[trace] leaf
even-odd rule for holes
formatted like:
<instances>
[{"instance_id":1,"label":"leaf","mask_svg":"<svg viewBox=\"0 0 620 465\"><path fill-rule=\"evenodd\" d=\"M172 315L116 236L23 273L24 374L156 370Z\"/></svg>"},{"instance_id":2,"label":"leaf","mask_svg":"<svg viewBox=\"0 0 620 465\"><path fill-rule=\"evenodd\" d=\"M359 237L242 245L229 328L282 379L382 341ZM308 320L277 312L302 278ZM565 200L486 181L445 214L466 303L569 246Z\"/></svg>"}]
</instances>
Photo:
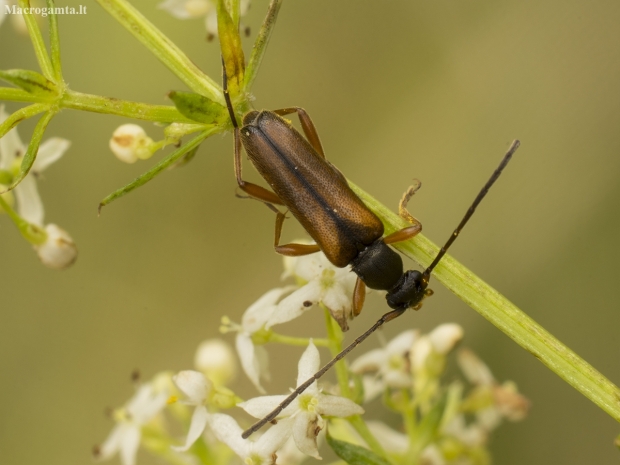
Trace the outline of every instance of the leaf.
<instances>
[{"instance_id":1,"label":"leaf","mask_svg":"<svg viewBox=\"0 0 620 465\"><path fill-rule=\"evenodd\" d=\"M224 0L218 0L217 7L218 31L222 56L229 90L232 95L237 95L243 87L243 83L245 67L244 56L239 33L238 28L234 23L224 3Z\"/></svg>"},{"instance_id":2,"label":"leaf","mask_svg":"<svg viewBox=\"0 0 620 465\"><path fill-rule=\"evenodd\" d=\"M390 462L370 450L354 444L334 439L328 432L326 436L327 442L332 449L342 460L351 465L390 465Z\"/></svg>"},{"instance_id":3,"label":"leaf","mask_svg":"<svg viewBox=\"0 0 620 465\"><path fill-rule=\"evenodd\" d=\"M229 117L227 111L226 107L202 95L190 92L172 91L167 95L174 103L176 107L182 115L195 121L206 124L219 124L227 121Z\"/></svg>"},{"instance_id":4,"label":"leaf","mask_svg":"<svg viewBox=\"0 0 620 465\"><path fill-rule=\"evenodd\" d=\"M56 84L49 80L39 73L30 70L16 69L0 71L0 79L15 85L32 94L49 96L50 95L56 95L58 91Z\"/></svg>"}]
</instances>

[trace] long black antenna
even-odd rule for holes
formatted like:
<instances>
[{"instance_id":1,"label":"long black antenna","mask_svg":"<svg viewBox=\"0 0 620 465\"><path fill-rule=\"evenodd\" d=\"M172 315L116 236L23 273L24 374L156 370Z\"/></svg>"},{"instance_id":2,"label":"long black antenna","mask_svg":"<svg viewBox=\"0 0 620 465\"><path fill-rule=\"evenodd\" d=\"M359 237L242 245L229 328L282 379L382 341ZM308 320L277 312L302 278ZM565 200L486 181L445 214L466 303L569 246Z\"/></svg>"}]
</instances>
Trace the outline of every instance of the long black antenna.
<instances>
[{"instance_id":1,"label":"long black antenna","mask_svg":"<svg viewBox=\"0 0 620 465\"><path fill-rule=\"evenodd\" d=\"M238 130L238 125L236 117L233 106L231 100L228 88L228 80L227 76L225 62L222 56L222 74L223 92L230 118L234 128Z\"/></svg>"},{"instance_id":2,"label":"long black antenna","mask_svg":"<svg viewBox=\"0 0 620 465\"><path fill-rule=\"evenodd\" d=\"M515 152L520 146L520 140L514 140L510 146L507 152L502 160L485 185L481 190L467 211L460 223L442 248L433 261L423 273L423 278L427 283L432 272L432 271L458 236L461 231L471 217L482 200L486 195L492 186L499 177L504 169L507 165Z\"/></svg>"},{"instance_id":3,"label":"long black antenna","mask_svg":"<svg viewBox=\"0 0 620 465\"><path fill-rule=\"evenodd\" d=\"M357 346L370 336L374 332L384 324L398 317L408 309L400 308L389 312L383 315L378 321L331 360L310 378L299 386L281 403L270 413L243 432L242 437L245 439L258 430L267 423L275 420L278 415L311 385L326 373L332 366L343 358ZM457 237L491 187L498 178L520 145L519 140L514 140L502 160L485 185L481 190L459 224L433 261L429 267L424 271L422 279L426 282L428 282L433 269L445 254L448 249Z\"/></svg>"}]
</instances>

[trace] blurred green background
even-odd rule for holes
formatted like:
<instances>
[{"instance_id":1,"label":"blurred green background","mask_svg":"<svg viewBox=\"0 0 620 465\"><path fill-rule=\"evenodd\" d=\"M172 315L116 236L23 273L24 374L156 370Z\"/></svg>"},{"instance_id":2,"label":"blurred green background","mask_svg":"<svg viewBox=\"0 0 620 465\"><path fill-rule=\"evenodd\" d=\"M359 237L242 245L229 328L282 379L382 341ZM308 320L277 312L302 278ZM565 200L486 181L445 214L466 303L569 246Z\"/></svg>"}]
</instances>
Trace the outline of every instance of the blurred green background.
<instances>
[{"instance_id":1,"label":"blurred green background","mask_svg":"<svg viewBox=\"0 0 620 465\"><path fill-rule=\"evenodd\" d=\"M451 252L613 381L620 382L618 288L620 206L620 4L616 1L400 1L378 2L343 0L288 1L282 7L279 22L254 90L256 108L304 107L312 115L330 160L352 180L394 209L403 190L416 177L424 183L410 206L433 241L444 242L512 140L520 137L523 146ZM96 215L97 201L146 170L154 161L128 166L117 161L106 147L112 131L126 119L67 111L55 118L47 133L73 140L71 149L39 184L49 221L68 229L81 250L77 265L63 273L45 269L6 218L0 218L0 259L2 264L0 344L0 461L4 464L89 464L91 446L104 440L113 424L101 412L124 403L133 393L128 374L137 367L147 379L162 369L191 369L194 350L202 339L218 336L219 318L225 313L235 321L261 293L280 284L281 260L272 251L273 215L258 203L235 198L231 137L215 137L203 144L191 165L167 173ZM526 422L501 426L490 444L497 464L616 463L620 454L611 442L620 431L617 423L437 283L436 294L419 313L407 315L384 332L390 337L406 326L429 330L441 322L456 321L466 329L465 344L480 354L500 380L513 379L533 403ZM59 17L65 77L73 90L165 105L167 91L185 87L94 2L86 1L88 15ZM133 2L211 76L219 81L220 61L217 43L206 43L203 20L181 22L156 9L157 1ZM31 44L6 22L0 29L0 68L37 68ZM268 387L273 394L293 384L298 350L272 352L274 381ZM323 334L322 319L317 313L281 329L301 335ZM350 334L358 333L387 308L377 297L370 300ZM268 1L256 0L244 21L256 34ZM303 235L295 221L286 222L285 240ZM245 398L256 394L241 377L235 386ZM155 140L161 135L160 128L142 124ZM139 464L157 463L151 456L140 454ZM33 125L19 125L25 141ZM248 163L248 178L259 179Z\"/></svg>"}]
</instances>

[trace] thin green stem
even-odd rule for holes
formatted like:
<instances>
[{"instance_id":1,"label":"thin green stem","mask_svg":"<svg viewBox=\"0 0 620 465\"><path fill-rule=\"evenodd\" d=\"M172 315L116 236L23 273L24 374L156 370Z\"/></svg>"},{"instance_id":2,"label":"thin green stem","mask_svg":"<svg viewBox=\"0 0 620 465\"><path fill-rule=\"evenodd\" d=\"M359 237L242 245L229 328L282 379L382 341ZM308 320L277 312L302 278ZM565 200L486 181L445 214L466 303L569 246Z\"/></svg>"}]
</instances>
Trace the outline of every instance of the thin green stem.
<instances>
[{"instance_id":1,"label":"thin green stem","mask_svg":"<svg viewBox=\"0 0 620 465\"><path fill-rule=\"evenodd\" d=\"M360 436L366 443L370 448L371 450L382 457L387 459L387 455L386 452L379 442L370 431L367 426L363 419L360 415L353 415L355 416L348 417L347 420L353 427Z\"/></svg>"},{"instance_id":2,"label":"thin green stem","mask_svg":"<svg viewBox=\"0 0 620 465\"><path fill-rule=\"evenodd\" d=\"M446 255L433 272L433 276L460 298L522 347L528 351L559 376L615 419L620 422L620 389L609 380L498 292L449 255ZM428 266L440 250L437 246L419 233L414 239L394 245L402 252L423 266ZM386 235L407 225L402 219L351 182L351 187L374 212L380 217L386 226Z\"/></svg>"},{"instance_id":3,"label":"thin green stem","mask_svg":"<svg viewBox=\"0 0 620 465\"><path fill-rule=\"evenodd\" d=\"M36 115L45 111L49 108L49 105L39 103L35 103L26 107L21 108L10 115L4 122L0 123L0 139L7 133L21 122Z\"/></svg>"},{"instance_id":4,"label":"thin green stem","mask_svg":"<svg viewBox=\"0 0 620 465\"><path fill-rule=\"evenodd\" d=\"M55 13L55 7L54 0L47 0L49 32L51 53L51 62L56 82L62 82L62 71L60 51L60 43L58 26L57 17Z\"/></svg>"},{"instance_id":5,"label":"thin green stem","mask_svg":"<svg viewBox=\"0 0 620 465\"><path fill-rule=\"evenodd\" d=\"M412 403L410 394L408 389L401 389L402 404L405 408L401 410L401 416L402 416L406 434L409 436L410 442L415 441L416 427L417 427L416 420L416 414L414 404Z\"/></svg>"},{"instance_id":6,"label":"thin green stem","mask_svg":"<svg viewBox=\"0 0 620 465\"><path fill-rule=\"evenodd\" d=\"M52 81L55 81L55 74L39 27L34 17L30 12L30 0L19 0L19 6L26 11L23 16L27 26L28 32L34 48L35 54L42 72L46 78Z\"/></svg>"},{"instance_id":7,"label":"thin green stem","mask_svg":"<svg viewBox=\"0 0 620 465\"><path fill-rule=\"evenodd\" d=\"M267 15L260 30L251 53L249 61L246 68L244 79L244 90L249 92L257 75L268 44L275 25L282 0L272 0L269 6Z\"/></svg>"},{"instance_id":8,"label":"thin green stem","mask_svg":"<svg viewBox=\"0 0 620 465\"><path fill-rule=\"evenodd\" d=\"M125 0L97 0L99 4L144 45L171 71L195 92L212 99L221 104L225 104L222 91L219 85L203 72L167 37L141 14L141 13Z\"/></svg>"},{"instance_id":9,"label":"thin green stem","mask_svg":"<svg viewBox=\"0 0 620 465\"><path fill-rule=\"evenodd\" d=\"M342 340L343 338L341 330L327 308L323 306L329 343L329 347L332 357L334 357L342 351ZM345 360L341 360L335 365L335 369L340 389L342 395L348 398L351 398L351 391L349 385L349 380L348 371Z\"/></svg>"},{"instance_id":10,"label":"thin green stem","mask_svg":"<svg viewBox=\"0 0 620 465\"><path fill-rule=\"evenodd\" d=\"M269 340L269 342L284 344L294 346L307 347L310 341L310 338L292 337L276 333L271 333ZM311 338L315 346L324 347L329 347L329 342L327 339L317 338Z\"/></svg>"},{"instance_id":11,"label":"thin green stem","mask_svg":"<svg viewBox=\"0 0 620 465\"><path fill-rule=\"evenodd\" d=\"M44 243L47 238L47 233L41 228L35 225L29 223L18 215L12 207L11 207L0 194L0 206L13 222L16 226L24 238L34 245L39 245Z\"/></svg>"},{"instance_id":12,"label":"thin green stem","mask_svg":"<svg viewBox=\"0 0 620 465\"><path fill-rule=\"evenodd\" d=\"M34 95L22 89L6 87L0 87L0 100L9 101L32 102L43 102L47 100L39 95Z\"/></svg>"},{"instance_id":13,"label":"thin green stem","mask_svg":"<svg viewBox=\"0 0 620 465\"><path fill-rule=\"evenodd\" d=\"M176 122L185 123L195 123L195 121L189 119L182 115L174 106L152 105L113 98L87 94L67 90L60 102L61 107L91 112L109 114L131 118L166 123Z\"/></svg>"}]
</instances>

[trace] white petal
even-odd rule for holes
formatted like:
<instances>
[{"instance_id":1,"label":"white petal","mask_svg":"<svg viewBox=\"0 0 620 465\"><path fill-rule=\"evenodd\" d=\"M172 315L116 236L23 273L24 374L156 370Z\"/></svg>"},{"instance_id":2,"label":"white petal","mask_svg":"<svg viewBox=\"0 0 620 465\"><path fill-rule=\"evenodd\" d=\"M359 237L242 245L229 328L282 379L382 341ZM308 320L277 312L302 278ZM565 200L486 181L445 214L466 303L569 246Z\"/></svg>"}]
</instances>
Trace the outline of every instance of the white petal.
<instances>
[{"instance_id":1,"label":"white petal","mask_svg":"<svg viewBox=\"0 0 620 465\"><path fill-rule=\"evenodd\" d=\"M141 437L141 432L138 426L127 426L124 430L120 445L120 457L123 465L135 465L137 453Z\"/></svg>"},{"instance_id":2,"label":"white petal","mask_svg":"<svg viewBox=\"0 0 620 465\"><path fill-rule=\"evenodd\" d=\"M30 223L38 226L43 227L44 209L37 187L36 179L33 172L25 177L17 187L13 191L17 200L17 211L20 216Z\"/></svg>"},{"instance_id":3,"label":"white petal","mask_svg":"<svg viewBox=\"0 0 620 465\"><path fill-rule=\"evenodd\" d=\"M236 347L241 363L242 368L250 380L258 390L259 392L264 393L265 391L260 383L261 373L261 364L257 352L263 347L255 347L248 333L238 333L236 340Z\"/></svg>"},{"instance_id":4,"label":"white petal","mask_svg":"<svg viewBox=\"0 0 620 465\"><path fill-rule=\"evenodd\" d=\"M364 390L364 403L367 403L373 400L384 391L386 385L385 384L382 379L374 376L362 376L362 382Z\"/></svg>"},{"instance_id":5,"label":"white petal","mask_svg":"<svg viewBox=\"0 0 620 465\"><path fill-rule=\"evenodd\" d=\"M216 37L218 35L218 31L217 14L215 9L214 9L207 14L205 20L205 27L208 33L212 34Z\"/></svg>"},{"instance_id":6,"label":"white petal","mask_svg":"<svg viewBox=\"0 0 620 465\"><path fill-rule=\"evenodd\" d=\"M275 325L284 323L293 320L312 308L320 300L320 286L315 280L296 290L288 296L281 300L275 308L265 324L265 328L270 328Z\"/></svg>"},{"instance_id":7,"label":"white petal","mask_svg":"<svg viewBox=\"0 0 620 465\"><path fill-rule=\"evenodd\" d=\"M284 419L279 421L276 425L271 426L253 445L252 450L265 459L268 463L271 458L283 445L291 435L291 429L294 419Z\"/></svg>"},{"instance_id":8,"label":"white petal","mask_svg":"<svg viewBox=\"0 0 620 465\"><path fill-rule=\"evenodd\" d=\"M202 434L207 424L209 415L205 406L200 405L196 407L193 413L187 437L184 446L172 446L173 449L180 452L188 450L192 445Z\"/></svg>"},{"instance_id":9,"label":"white petal","mask_svg":"<svg viewBox=\"0 0 620 465\"><path fill-rule=\"evenodd\" d=\"M163 409L166 405L168 394L164 392L155 393L153 386L149 383L141 386L136 394L127 404L126 408L134 423L142 425L149 421Z\"/></svg>"},{"instance_id":10,"label":"white petal","mask_svg":"<svg viewBox=\"0 0 620 465\"><path fill-rule=\"evenodd\" d=\"M211 6L207 0L167 0L157 6L159 7L157 8L165 10L177 19L187 19L201 16L205 14L209 11L209 7Z\"/></svg>"},{"instance_id":11,"label":"white petal","mask_svg":"<svg viewBox=\"0 0 620 465\"><path fill-rule=\"evenodd\" d=\"M6 170L10 169L15 158L22 155L26 152L26 147L22 142L19 136L16 128L13 128L0 139L0 169L4 169ZM6 120L8 116L4 109L4 104L0 108L0 123Z\"/></svg>"},{"instance_id":12,"label":"white petal","mask_svg":"<svg viewBox=\"0 0 620 465\"><path fill-rule=\"evenodd\" d=\"M319 414L327 416L344 417L348 417L350 416L364 413L364 409L362 407L351 400L343 397L319 394L318 397L319 402L316 409Z\"/></svg>"},{"instance_id":13,"label":"white petal","mask_svg":"<svg viewBox=\"0 0 620 465\"><path fill-rule=\"evenodd\" d=\"M257 397L241 403L237 404L237 406L242 408L249 414L256 418L262 418L274 410L280 403L286 399L287 395L275 395L271 396L265 396ZM286 416L282 414L278 416ZM296 404L294 401L292 404Z\"/></svg>"},{"instance_id":14,"label":"white petal","mask_svg":"<svg viewBox=\"0 0 620 465\"><path fill-rule=\"evenodd\" d=\"M419 336L419 330L406 330L398 335L388 343L386 347L386 351L391 355L404 355L411 351L412 346L414 342Z\"/></svg>"},{"instance_id":15,"label":"white petal","mask_svg":"<svg viewBox=\"0 0 620 465\"><path fill-rule=\"evenodd\" d=\"M457 355L457 361L466 378L473 384L482 385L493 385L495 382L494 378L490 370L471 350L465 349L461 349Z\"/></svg>"},{"instance_id":16,"label":"white petal","mask_svg":"<svg viewBox=\"0 0 620 465\"><path fill-rule=\"evenodd\" d=\"M226 444L238 455L243 458L247 456L250 450L251 443L247 440L242 439L241 435L243 431L232 417L224 414L213 414L209 416L209 425L214 434L218 439Z\"/></svg>"},{"instance_id":17,"label":"white petal","mask_svg":"<svg viewBox=\"0 0 620 465\"><path fill-rule=\"evenodd\" d=\"M412 378L410 374L400 371L395 370L391 370L384 374L383 379L386 385L393 388L407 388L411 386L412 382Z\"/></svg>"},{"instance_id":18,"label":"white petal","mask_svg":"<svg viewBox=\"0 0 620 465\"><path fill-rule=\"evenodd\" d=\"M236 359L232 350L228 343L220 339L211 339L202 342L199 346L195 354L194 361L194 366L208 377L214 382L221 385L225 385L235 377L238 370Z\"/></svg>"},{"instance_id":19,"label":"white petal","mask_svg":"<svg viewBox=\"0 0 620 465\"><path fill-rule=\"evenodd\" d=\"M354 373L360 374L377 371L382 368L387 361L386 352L384 349L374 349L357 358L351 365L350 370Z\"/></svg>"},{"instance_id":20,"label":"white petal","mask_svg":"<svg viewBox=\"0 0 620 465\"><path fill-rule=\"evenodd\" d=\"M424 449L420 455L421 463L424 463L426 465L446 465L446 461L443 454L439 448L435 444L431 444Z\"/></svg>"},{"instance_id":21,"label":"white petal","mask_svg":"<svg viewBox=\"0 0 620 465\"><path fill-rule=\"evenodd\" d=\"M407 435L394 430L383 423L379 421L367 421L366 423L371 433L388 452L400 453L404 453L408 450L409 444L409 439Z\"/></svg>"},{"instance_id":22,"label":"white petal","mask_svg":"<svg viewBox=\"0 0 620 465\"><path fill-rule=\"evenodd\" d=\"M293 275L298 277L308 282L318 278L326 267L332 268L333 267L325 258L324 254L319 253L298 257L293 264L291 271Z\"/></svg>"},{"instance_id":23,"label":"white petal","mask_svg":"<svg viewBox=\"0 0 620 465\"><path fill-rule=\"evenodd\" d=\"M438 326L428 335L435 352L444 355L451 351L458 342L463 338L464 332L462 327L455 323L446 323Z\"/></svg>"},{"instance_id":24,"label":"white petal","mask_svg":"<svg viewBox=\"0 0 620 465\"><path fill-rule=\"evenodd\" d=\"M120 447L121 440L123 436L123 431L126 429L127 425L120 424L115 426L104 442L98 447L97 454L95 458L105 460L111 457L119 451Z\"/></svg>"},{"instance_id":25,"label":"white petal","mask_svg":"<svg viewBox=\"0 0 620 465\"><path fill-rule=\"evenodd\" d=\"M348 291L345 286L338 282L336 282L332 287L324 291L321 300L326 307L334 312L343 313L347 318L349 317L352 301L352 290Z\"/></svg>"},{"instance_id":26,"label":"white petal","mask_svg":"<svg viewBox=\"0 0 620 465\"><path fill-rule=\"evenodd\" d=\"M66 150L70 147L71 143L69 140L57 137L54 137L43 142L40 146L34 163L32 169L34 172L39 173L43 171L52 164L62 157Z\"/></svg>"},{"instance_id":27,"label":"white petal","mask_svg":"<svg viewBox=\"0 0 620 465\"><path fill-rule=\"evenodd\" d=\"M177 386L188 398L189 402L193 405L201 405L206 399L211 388L211 384L202 373L190 370L182 371L173 377L173 381Z\"/></svg>"},{"instance_id":28,"label":"white petal","mask_svg":"<svg viewBox=\"0 0 620 465\"><path fill-rule=\"evenodd\" d=\"M414 372L422 370L425 368L426 361L432 350L432 346L427 336L423 336L416 340L413 345L410 354L410 359Z\"/></svg>"},{"instance_id":29,"label":"white petal","mask_svg":"<svg viewBox=\"0 0 620 465\"><path fill-rule=\"evenodd\" d=\"M298 368L297 387L312 377L320 368L320 355L318 350L311 340L308 346L302 355L298 364Z\"/></svg>"},{"instance_id":30,"label":"white petal","mask_svg":"<svg viewBox=\"0 0 620 465\"><path fill-rule=\"evenodd\" d=\"M321 459L318 451L316 438L318 434L317 428L319 428L317 415L306 412L301 412L293 419L294 421L292 432L295 443L300 451L316 459Z\"/></svg>"},{"instance_id":31,"label":"white petal","mask_svg":"<svg viewBox=\"0 0 620 465\"><path fill-rule=\"evenodd\" d=\"M273 289L269 291L262 296L244 312L242 319L242 326L245 331L252 333L262 328L269 319L276 308L275 305L285 293L289 292L293 288L290 286Z\"/></svg>"}]
</instances>

